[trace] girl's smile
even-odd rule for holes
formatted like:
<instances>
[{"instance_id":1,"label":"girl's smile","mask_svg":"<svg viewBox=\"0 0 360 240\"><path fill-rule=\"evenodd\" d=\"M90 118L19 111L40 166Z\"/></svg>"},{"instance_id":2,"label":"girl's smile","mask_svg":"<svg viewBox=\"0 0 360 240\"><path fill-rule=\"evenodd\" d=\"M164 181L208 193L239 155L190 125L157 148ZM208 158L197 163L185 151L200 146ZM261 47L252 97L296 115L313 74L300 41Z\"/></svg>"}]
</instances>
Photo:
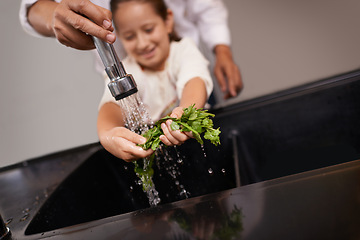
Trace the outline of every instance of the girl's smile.
<instances>
[{"instance_id":1,"label":"girl's smile","mask_svg":"<svg viewBox=\"0 0 360 240\"><path fill-rule=\"evenodd\" d=\"M140 53L145 59L149 59L155 56L155 52L156 48L155 45L152 49L144 51L145 52Z\"/></svg>"},{"instance_id":2,"label":"girl's smile","mask_svg":"<svg viewBox=\"0 0 360 240\"><path fill-rule=\"evenodd\" d=\"M169 34L171 33L173 25L173 18L171 10L168 10L166 20L159 16L151 4L138 2L124 2L119 4L118 10L115 12L114 21L118 35L128 55L132 56L142 68L157 71L165 69L165 63L170 51L170 45Z\"/></svg>"}]
</instances>

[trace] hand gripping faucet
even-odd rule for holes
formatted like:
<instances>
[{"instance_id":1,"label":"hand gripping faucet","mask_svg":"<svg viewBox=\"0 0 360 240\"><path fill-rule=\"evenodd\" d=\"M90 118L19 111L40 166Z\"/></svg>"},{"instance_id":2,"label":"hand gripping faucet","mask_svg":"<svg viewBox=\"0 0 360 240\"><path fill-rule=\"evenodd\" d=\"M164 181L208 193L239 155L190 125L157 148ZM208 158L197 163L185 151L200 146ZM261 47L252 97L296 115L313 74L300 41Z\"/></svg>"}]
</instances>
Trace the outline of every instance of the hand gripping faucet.
<instances>
[{"instance_id":1,"label":"hand gripping faucet","mask_svg":"<svg viewBox=\"0 0 360 240\"><path fill-rule=\"evenodd\" d=\"M92 36L94 43L102 61L105 67L105 71L110 79L108 86L113 97L117 100L130 96L138 91L137 86L131 74L127 74L125 70L114 49L113 45L105 42L96 37Z\"/></svg>"}]
</instances>

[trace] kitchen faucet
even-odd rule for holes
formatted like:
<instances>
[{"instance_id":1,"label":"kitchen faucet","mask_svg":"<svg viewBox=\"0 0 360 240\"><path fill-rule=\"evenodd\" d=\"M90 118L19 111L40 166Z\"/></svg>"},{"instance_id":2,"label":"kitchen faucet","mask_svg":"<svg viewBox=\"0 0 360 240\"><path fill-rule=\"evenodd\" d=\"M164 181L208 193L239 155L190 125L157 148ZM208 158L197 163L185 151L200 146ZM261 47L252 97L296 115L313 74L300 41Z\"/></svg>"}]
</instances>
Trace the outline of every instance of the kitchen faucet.
<instances>
[{"instance_id":1,"label":"kitchen faucet","mask_svg":"<svg viewBox=\"0 0 360 240\"><path fill-rule=\"evenodd\" d=\"M4 222L2 217L0 213L0 240L6 240L10 239L11 232L10 231L8 227L7 228L5 223L6 222Z\"/></svg>"},{"instance_id":2,"label":"kitchen faucet","mask_svg":"<svg viewBox=\"0 0 360 240\"><path fill-rule=\"evenodd\" d=\"M92 36L94 43L102 61L105 67L105 70L110 80L108 86L113 97L117 100L130 96L138 91L136 83L131 74L127 74L123 65L119 59L114 49L113 45L105 42L96 37Z\"/></svg>"}]
</instances>

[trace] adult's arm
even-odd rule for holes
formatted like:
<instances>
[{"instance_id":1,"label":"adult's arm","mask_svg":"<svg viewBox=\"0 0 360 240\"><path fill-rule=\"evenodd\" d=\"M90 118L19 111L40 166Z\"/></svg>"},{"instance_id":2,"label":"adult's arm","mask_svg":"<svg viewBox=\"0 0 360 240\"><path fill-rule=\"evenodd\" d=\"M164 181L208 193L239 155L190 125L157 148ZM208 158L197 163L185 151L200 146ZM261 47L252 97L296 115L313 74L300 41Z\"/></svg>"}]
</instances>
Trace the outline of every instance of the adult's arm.
<instances>
[{"instance_id":1,"label":"adult's arm","mask_svg":"<svg viewBox=\"0 0 360 240\"><path fill-rule=\"evenodd\" d=\"M20 11L20 17L21 23L25 30L29 33L37 36L56 37L59 42L67 46L82 50L94 49L94 44L89 34L97 37L107 42L112 43L115 41L115 35L112 31L114 30L111 22L112 20L112 15L110 11L95 4L88 0L64 0L60 2L49 0L22 0Z\"/></svg>"},{"instance_id":2,"label":"adult's arm","mask_svg":"<svg viewBox=\"0 0 360 240\"><path fill-rule=\"evenodd\" d=\"M232 57L230 31L228 25L228 12L222 0L209 0L205 1L201 0L193 0L187 2L188 6L187 8L190 13L193 20L198 28L202 40L209 49L215 53L215 60L214 73L221 89L224 94L224 98L235 97L243 89L243 84L239 68L234 61Z\"/></svg>"}]
</instances>

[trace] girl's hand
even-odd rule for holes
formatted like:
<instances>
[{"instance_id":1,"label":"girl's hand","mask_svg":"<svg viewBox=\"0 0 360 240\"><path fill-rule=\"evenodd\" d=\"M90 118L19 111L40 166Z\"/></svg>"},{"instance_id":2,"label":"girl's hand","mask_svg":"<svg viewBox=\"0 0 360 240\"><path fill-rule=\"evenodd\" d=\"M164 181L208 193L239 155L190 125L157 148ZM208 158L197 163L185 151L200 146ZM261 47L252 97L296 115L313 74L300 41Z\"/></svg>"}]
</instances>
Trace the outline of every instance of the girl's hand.
<instances>
[{"instance_id":1,"label":"girl's hand","mask_svg":"<svg viewBox=\"0 0 360 240\"><path fill-rule=\"evenodd\" d=\"M103 147L112 154L117 157L122 159L127 162L129 162L140 158L144 158L151 155L154 151L150 149L146 150L136 144L142 144L146 142L146 138L142 137L142 136L135 133L124 127L116 127L106 131L104 131L99 134L100 141Z\"/></svg>"},{"instance_id":2,"label":"girl's hand","mask_svg":"<svg viewBox=\"0 0 360 240\"><path fill-rule=\"evenodd\" d=\"M166 121L166 122L161 124L161 127L164 133L165 134L160 136L160 140L166 145L169 146L180 145L190 138L192 138L192 136L191 132L182 132L178 130L173 131L170 126L172 122L171 120ZM179 118L182 116L183 112L183 108L182 107L178 107L173 110L171 115L170 116L170 117L175 118Z\"/></svg>"}]
</instances>

